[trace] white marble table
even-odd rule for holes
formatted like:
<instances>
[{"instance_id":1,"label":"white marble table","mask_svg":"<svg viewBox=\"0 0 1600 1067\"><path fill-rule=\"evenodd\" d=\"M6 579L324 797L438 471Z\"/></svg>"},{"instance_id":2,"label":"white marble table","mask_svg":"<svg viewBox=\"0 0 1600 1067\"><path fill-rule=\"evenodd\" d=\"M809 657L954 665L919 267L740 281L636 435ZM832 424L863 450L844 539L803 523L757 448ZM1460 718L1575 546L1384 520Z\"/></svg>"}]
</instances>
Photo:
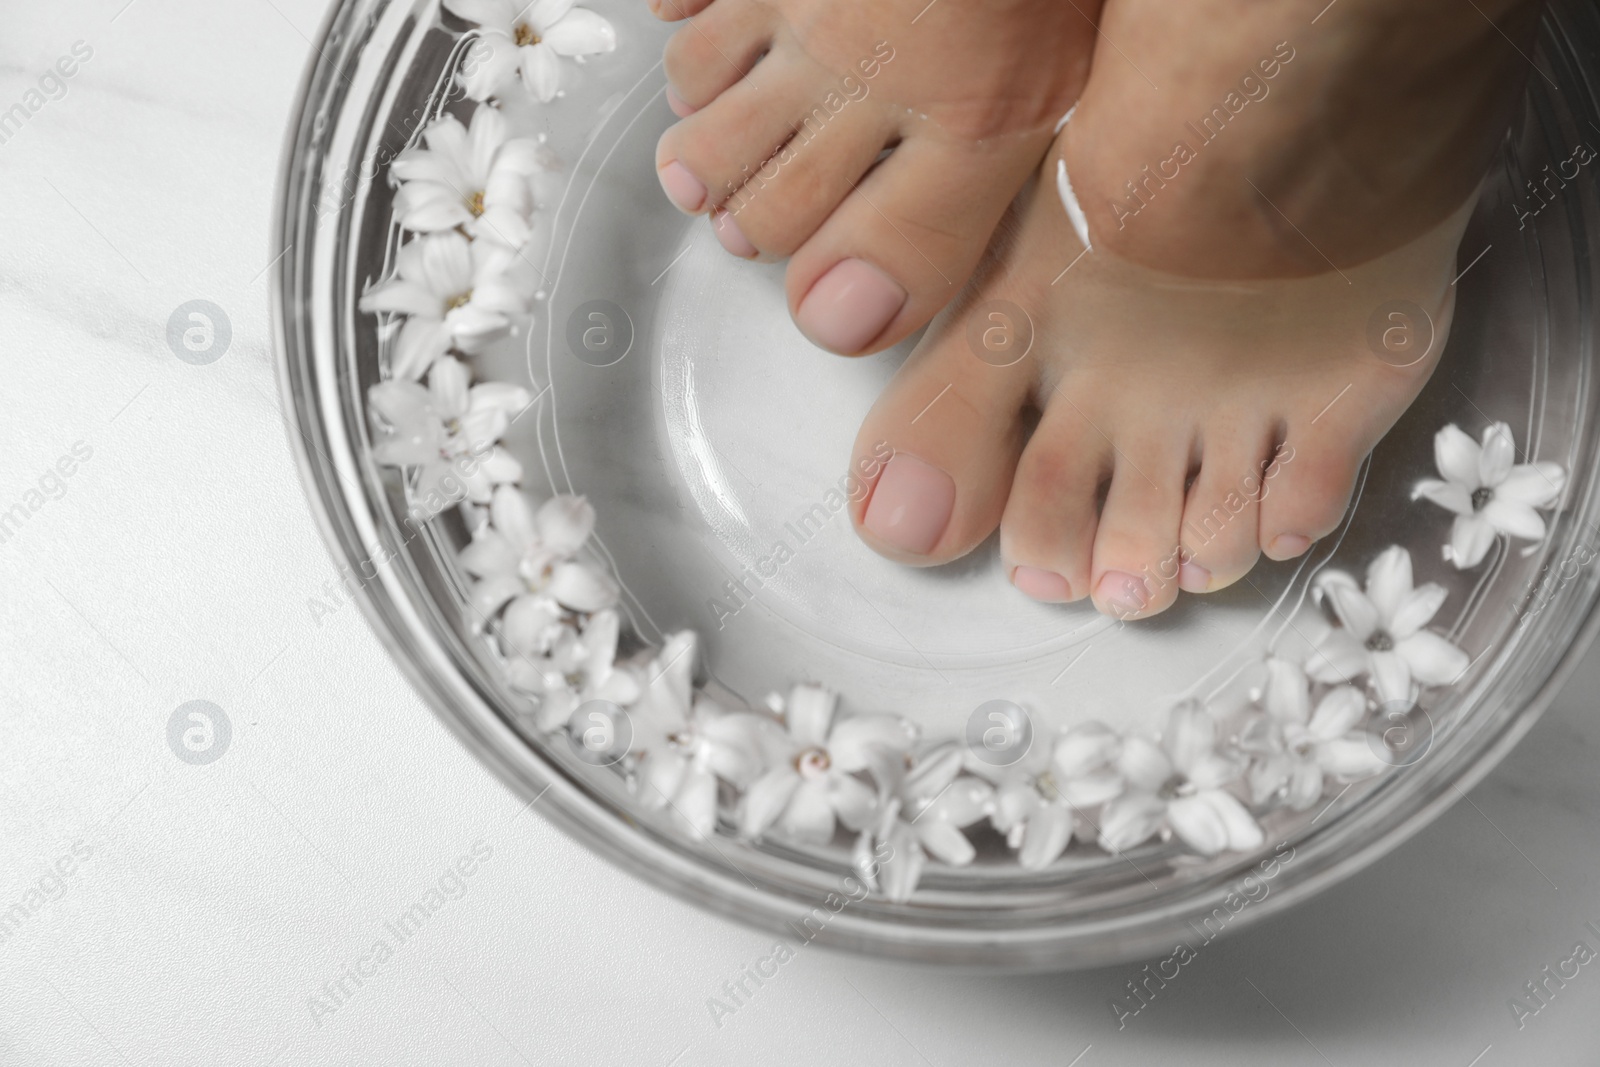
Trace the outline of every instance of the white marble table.
<instances>
[{"instance_id":1,"label":"white marble table","mask_svg":"<svg viewBox=\"0 0 1600 1067\"><path fill-rule=\"evenodd\" d=\"M773 941L677 902L608 868L519 806L457 746L411 693L352 607L328 595L336 576L310 522L280 425L269 345L265 275L277 150L321 0L83 0L12 6L0 45L0 111L25 104L0 145L0 357L7 383L0 427L0 512L23 505L0 549L0 1063L29 1065L614 1064L973 1064L1003 1052L1005 1064L1394 1064L1447 1066L1599 1063L1600 967L1584 967L1520 1030L1507 1002L1580 940L1600 949L1600 868L1595 655L1517 751L1463 803L1397 853L1312 903L1210 947L1120 1032L1108 1003L1139 968L1000 980L882 965L805 948L731 1015L714 1021L706 1002ZM178 360L165 339L173 310L198 298L222 308L233 331L227 352L207 366ZM221 707L233 733L219 760L194 766L175 757L166 735L175 708L195 699ZM455 896L381 960L370 951L392 921L476 848L472 876L445 885ZM72 78L39 80L65 56Z\"/></svg>"}]
</instances>

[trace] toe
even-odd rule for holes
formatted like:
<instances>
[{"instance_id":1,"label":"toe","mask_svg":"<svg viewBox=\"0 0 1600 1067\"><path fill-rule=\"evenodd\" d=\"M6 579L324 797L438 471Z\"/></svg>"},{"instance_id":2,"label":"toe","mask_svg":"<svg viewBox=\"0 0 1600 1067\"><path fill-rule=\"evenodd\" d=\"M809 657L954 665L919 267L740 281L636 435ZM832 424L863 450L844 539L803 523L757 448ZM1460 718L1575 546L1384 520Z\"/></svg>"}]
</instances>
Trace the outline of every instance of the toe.
<instances>
[{"instance_id":1,"label":"toe","mask_svg":"<svg viewBox=\"0 0 1600 1067\"><path fill-rule=\"evenodd\" d=\"M1015 192L1024 183L1043 147L1021 137L1001 151L960 145L925 132L902 141L889 156L863 179L792 258L786 281L791 313L802 332L822 347L847 356L885 349L924 325L954 298L972 271Z\"/></svg>"},{"instance_id":2,"label":"toe","mask_svg":"<svg viewBox=\"0 0 1600 1067\"><path fill-rule=\"evenodd\" d=\"M978 545L999 525L1023 440L1023 415L1035 372L1028 360L1002 368L978 359L966 345L964 316L952 315L934 329L905 363L874 406L855 440L853 467L852 518L863 541L886 557L914 565L934 565L959 557Z\"/></svg>"},{"instance_id":3,"label":"toe","mask_svg":"<svg viewBox=\"0 0 1600 1067\"><path fill-rule=\"evenodd\" d=\"M1200 469L1188 492L1180 531L1181 553L1178 585L1188 593L1215 592L1236 582L1252 568L1259 557L1258 533L1260 500L1266 490L1265 471L1272 453L1271 428L1243 432L1229 427L1253 425L1244 417L1219 421L1216 431L1208 433L1203 443Z\"/></svg>"},{"instance_id":4,"label":"toe","mask_svg":"<svg viewBox=\"0 0 1600 1067\"><path fill-rule=\"evenodd\" d=\"M1107 429L1111 440L1118 441L1113 458L1113 473L1095 535L1090 594L1100 611L1121 618L1144 618L1167 609L1175 600L1182 561L1179 536L1191 439L1187 436L1161 436L1162 427L1141 426L1137 433L1119 434L1114 426Z\"/></svg>"},{"instance_id":5,"label":"toe","mask_svg":"<svg viewBox=\"0 0 1600 1067\"><path fill-rule=\"evenodd\" d=\"M1295 433L1292 428L1266 472L1266 493L1260 504L1259 547L1268 558L1281 561L1303 555L1315 541L1335 530L1343 519L1350 500L1364 454L1337 434Z\"/></svg>"},{"instance_id":6,"label":"toe","mask_svg":"<svg viewBox=\"0 0 1600 1067\"><path fill-rule=\"evenodd\" d=\"M1009 569L1012 583L1024 594L1047 603L1079 600L1089 594L1093 549L1098 520L1098 490L1111 471L1112 453L1105 438L1067 403L1050 404L1021 456L1001 525L1001 554Z\"/></svg>"},{"instance_id":7,"label":"toe","mask_svg":"<svg viewBox=\"0 0 1600 1067\"><path fill-rule=\"evenodd\" d=\"M691 108L703 108L720 94L747 76L770 46L772 38L771 16L764 4L743 2L721 2L708 6L702 14L676 31L666 45L663 60L667 80L681 101ZM684 0L662 0L663 8L672 3L682 4Z\"/></svg>"},{"instance_id":8,"label":"toe","mask_svg":"<svg viewBox=\"0 0 1600 1067\"><path fill-rule=\"evenodd\" d=\"M745 175L746 181L723 202L719 226L730 224L743 239L744 245L769 259L791 256L819 230L879 158L894 128L879 109L866 107L846 108L834 117L819 107L798 114L791 126L794 135L768 159Z\"/></svg>"},{"instance_id":9,"label":"toe","mask_svg":"<svg viewBox=\"0 0 1600 1067\"><path fill-rule=\"evenodd\" d=\"M692 214L715 208L747 182L793 135L790 117L803 106L808 84L798 62L771 57L763 62L760 83L744 78L665 131L658 142L656 154L657 172L665 192L679 209Z\"/></svg>"}]
</instances>

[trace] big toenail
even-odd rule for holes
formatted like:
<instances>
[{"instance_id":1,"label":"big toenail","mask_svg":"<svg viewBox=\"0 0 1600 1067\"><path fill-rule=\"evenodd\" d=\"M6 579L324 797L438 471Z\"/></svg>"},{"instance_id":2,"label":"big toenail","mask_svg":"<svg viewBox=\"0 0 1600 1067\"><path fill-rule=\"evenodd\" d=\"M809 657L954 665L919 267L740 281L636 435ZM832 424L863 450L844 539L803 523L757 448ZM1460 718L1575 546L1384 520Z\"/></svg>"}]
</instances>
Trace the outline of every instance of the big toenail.
<instances>
[{"instance_id":1,"label":"big toenail","mask_svg":"<svg viewBox=\"0 0 1600 1067\"><path fill-rule=\"evenodd\" d=\"M673 113L680 118L686 118L695 113L697 109L691 106L668 85L665 89L665 99Z\"/></svg>"},{"instance_id":2,"label":"big toenail","mask_svg":"<svg viewBox=\"0 0 1600 1067\"><path fill-rule=\"evenodd\" d=\"M1182 563L1179 573L1179 587L1186 592L1195 593L1203 593L1209 590L1211 579L1210 571L1192 562Z\"/></svg>"},{"instance_id":3,"label":"big toenail","mask_svg":"<svg viewBox=\"0 0 1600 1067\"><path fill-rule=\"evenodd\" d=\"M862 522L864 528L885 543L913 555L925 555L937 544L949 523L954 508L956 489L951 475L909 454L896 452L885 466L875 486Z\"/></svg>"},{"instance_id":4,"label":"big toenail","mask_svg":"<svg viewBox=\"0 0 1600 1067\"><path fill-rule=\"evenodd\" d=\"M1109 571L1103 574L1097 585L1096 600L1117 614L1136 614L1143 611L1149 604L1150 596L1144 578L1123 572Z\"/></svg>"},{"instance_id":5,"label":"big toenail","mask_svg":"<svg viewBox=\"0 0 1600 1067\"><path fill-rule=\"evenodd\" d=\"M743 233L732 214L723 210L714 216L713 223L719 241L726 250L737 257L748 259L756 256L758 251Z\"/></svg>"},{"instance_id":6,"label":"big toenail","mask_svg":"<svg viewBox=\"0 0 1600 1067\"><path fill-rule=\"evenodd\" d=\"M1036 600L1048 603L1060 603L1072 600L1071 587L1067 580L1060 574L1039 568L1018 565L1012 575L1012 583L1019 591Z\"/></svg>"},{"instance_id":7,"label":"big toenail","mask_svg":"<svg viewBox=\"0 0 1600 1067\"><path fill-rule=\"evenodd\" d=\"M878 267L859 259L848 259L839 263L815 282L797 310L795 318L801 330L818 345L841 354L852 354L861 351L886 329L907 301L907 292Z\"/></svg>"},{"instance_id":8,"label":"big toenail","mask_svg":"<svg viewBox=\"0 0 1600 1067\"><path fill-rule=\"evenodd\" d=\"M1310 547L1311 541L1304 536L1291 534L1283 534L1275 537L1266 550L1266 554L1274 560L1285 560L1300 556Z\"/></svg>"},{"instance_id":9,"label":"big toenail","mask_svg":"<svg viewBox=\"0 0 1600 1067\"><path fill-rule=\"evenodd\" d=\"M706 201L707 189L681 162L674 160L661 169L658 174L660 182L669 199L681 210L690 214L697 213Z\"/></svg>"}]
</instances>

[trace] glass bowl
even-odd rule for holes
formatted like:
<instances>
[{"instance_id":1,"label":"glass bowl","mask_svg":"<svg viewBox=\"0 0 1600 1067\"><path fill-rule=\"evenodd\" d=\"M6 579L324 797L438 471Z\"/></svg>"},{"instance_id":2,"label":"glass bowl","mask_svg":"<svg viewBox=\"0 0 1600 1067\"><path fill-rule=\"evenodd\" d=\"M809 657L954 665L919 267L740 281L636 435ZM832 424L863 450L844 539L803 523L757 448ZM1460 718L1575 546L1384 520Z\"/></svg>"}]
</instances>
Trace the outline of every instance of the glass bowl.
<instances>
[{"instance_id":1,"label":"glass bowl","mask_svg":"<svg viewBox=\"0 0 1600 1067\"><path fill-rule=\"evenodd\" d=\"M1075 844L1042 869L1021 869L992 828L972 826L975 863L928 866L910 897L867 891L847 834L822 847L740 835L724 808L711 835L688 833L672 812L642 806L620 767L596 768L564 734L532 728L530 695L507 683L506 661L470 606L472 582L458 559L484 515L466 507L419 519L413 480L377 458L369 391L387 375L394 340L359 303L392 267L399 243L389 165L434 115L465 112L451 74L471 58L472 38L428 0L340 0L319 35L284 150L273 275L275 337L291 440L317 522L367 618L420 694L486 766L552 821L618 866L705 908L785 936L886 957L1012 970L1094 966L1208 940L1299 901L1369 864L1433 820L1503 756L1548 702L1596 629L1596 491L1592 310L1598 202L1587 173L1532 201L1532 182L1573 163L1575 145L1599 144L1600 9L1575 0L1550 6L1524 104L1463 243L1455 329L1435 378L1370 459L1346 524L1295 564L1266 564L1226 593L1187 599L1159 619L1126 626L1081 606L1036 606L1006 588L992 542L960 563L926 572L895 567L862 548L833 503L856 424L913 342L871 359L844 361L812 349L787 320L779 269L732 260L702 223L674 212L655 188L653 144L670 121L658 56L669 31L637 4L602 8L616 29L616 51L565 67L558 107L508 100L504 113L560 163L528 260L541 279L530 327L474 356L476 377L523 385L531 398L502 439L538 495L583 493L600 515L592 553L619 581L627 644L659 646L681 627L700 633L699 683L726 703L762 709L762 694L822 678L856 709L893 710L928 738L961 740L1001 696L1041 733L1097 719L1133 732L1174 699L1203 698L1239 716L1260 696L1263 651L1329 619L1322 603L1332 569L1358 572L1389 544L1408 550L1417 573L1450 591L1435 627L1472 657L1466 673L1413 708L1378 708L1368 731L1384 773L1328 793L1307 811L1262 811L1260 847L1205 857L1162 839L1116 854ZM1441 561L1451 515L1413 497L1419 479L1433 474L1432 435L1447 422L1478 430L1506 422L1522 458L1559 463L1569 478L1541 542L1497 542L1484 566L1455 570ZM790 549L781 568L758 566L779 539Z\"/></svg>"}]
</instances>

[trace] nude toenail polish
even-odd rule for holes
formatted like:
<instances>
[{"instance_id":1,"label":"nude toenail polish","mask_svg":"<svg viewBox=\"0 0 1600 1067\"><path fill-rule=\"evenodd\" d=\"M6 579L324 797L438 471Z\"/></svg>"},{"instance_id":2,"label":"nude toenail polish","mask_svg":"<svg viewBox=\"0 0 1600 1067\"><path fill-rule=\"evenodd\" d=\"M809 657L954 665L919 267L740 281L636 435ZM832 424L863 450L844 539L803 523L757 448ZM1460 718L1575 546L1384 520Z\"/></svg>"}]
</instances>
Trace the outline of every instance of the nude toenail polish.
<instances>
[{"instance_id":1,"label":"nude toenail polish","mask_svg":"<svg viewBox=\"0 0 1600 1067\"><path fill-rule=\"evenodd\" d=\"M1192 562L1186 562L1181 565L1178 577L1179 587L1186 592L1195 593L1203 593L1209 590L1211 579L1210 571Z\"/></svg>"},{"instance_id":2,"label":"nude toenail polish","mask_svg":"<svg viewBox=\"0 0 1600 1067\"><path fill-rule=\"evenodd\" d=\"M726 250L737 257L748 259L756 256L759 252L743 233L732 214L723 210L714 216L713 223L719 241Z\"/></svg>"},{"instance_id":3,"label":"nude toenail polish","mask_svg":"<svg viewBox=\"0 0 1600 1067\"><path fill-rule=\"evenodd\" d=\"M937 544L949 523L954 508L956 492L954 481L947 473L907 453L896 452L885 466L875 486L862 522L864 528L885 543L913 555L925 555Z\"/></svg>"},{"instance_id":4,"label":"nude toenail polish","mask_svg":"<svg viewBox=\"0 0 1600 1067\"><path fill-rule=\"evenodd\" d=\"M1116 614L1136 614L1145 610L1150 601L1150 595L1144 579L1136 575L1109 570L1103 574L1096 587L1095 599Z\"/></svg>"},{"instance_id":5,"label":"nude toenail polish","mask_svg":"<svg viewBox=\"0 0 1600 1067\"><path fill-rule=\"evenodd\" d=\"M665 99L673 113L680 118L686 118L695 113L697 109L691 106L685 101L668 85L665 89Z\"/></svg>"},{"instance_id":6,"label":"nude toenail polish","mask_svg":"<svg viewBox=\"0 0 1600 1067\"><path fill-rule=\"evenodd\" d=\"M878 267L859 259L847 259L837 264L815 282L795 313L796 321L803 333L820 346L840 354L852 354L862 350L884 331L906 303L907 292Z\"/></svg>"},{"instance_id":7,"label":"nude toenail polish","mask_svg":"<svg viewBox=\"0 0 1600 1067\"><path fill-rule=\"evenodd\" d=\"M1018 565L1012 575L1012 583L1017 589L1033 599L1047 603L1062 603L1073 599L1070 585L1064 577L1057 573L1035 567Z\"/></svg>"},{"instance_id":8,"label":"nude toenail polish","mask_svg":"<svg viewBox=\"0 0 1600 1067\"><path fill-rule=\"evenodd\" d=\"M1297 557L1305 552L1310 547L1311 541L1304 536L1291 534L1283 534L1275 537L1267 547L1266 554L1274 560L1279 561Z\"/></svg>"},{"instance_id":9,"label":"nude toenail polish","mask_svg":"<svg viewBox=\"0 0 1600 1067\"><path fill-rule=\"evenodd\" d=\"M704 204L707 194L707 188L681 162L674 160L661 169L658 174L660 182L669 199L681 210L690 214L696 214Z\"/></svg>"}]
</instances>

